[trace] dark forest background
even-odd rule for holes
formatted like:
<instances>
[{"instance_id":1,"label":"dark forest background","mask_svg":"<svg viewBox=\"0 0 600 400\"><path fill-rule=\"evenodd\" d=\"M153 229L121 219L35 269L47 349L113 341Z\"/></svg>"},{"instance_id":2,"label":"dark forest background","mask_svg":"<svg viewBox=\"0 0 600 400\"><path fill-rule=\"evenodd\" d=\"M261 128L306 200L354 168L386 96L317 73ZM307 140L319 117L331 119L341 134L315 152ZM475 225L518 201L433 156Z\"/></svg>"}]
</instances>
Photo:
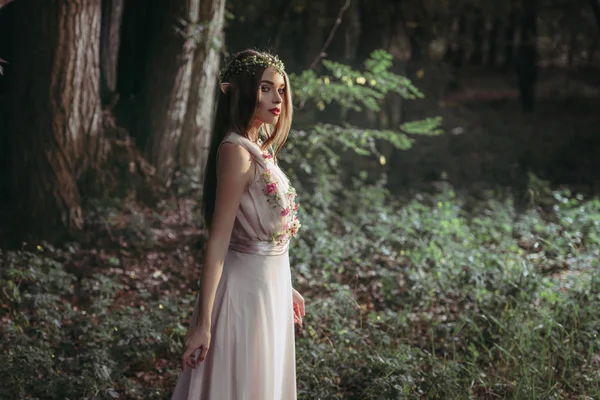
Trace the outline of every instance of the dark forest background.
<instances>
[{"instance_id":1,"label":"dark forest background","mask_svg":"<svg viewBox=\"0 0 600 400\"><path fill-rule=\"evenodd\" d=\"M272 51L282 58L290 75L295 107L293 130L279 159L298 188L303 229L292 249L294 285L307 299L307 321L297 332L298 392L302 399L490 398L581 399L600 396L598 333L600 234L600 0L256 0L0 0L0 349L0 398L47 398L168 398L179 369L178 360L200 273L206 233L200 215L202 178L214 112L218 72L228 54L247 48Z\"/></svg>"}]
</instances>

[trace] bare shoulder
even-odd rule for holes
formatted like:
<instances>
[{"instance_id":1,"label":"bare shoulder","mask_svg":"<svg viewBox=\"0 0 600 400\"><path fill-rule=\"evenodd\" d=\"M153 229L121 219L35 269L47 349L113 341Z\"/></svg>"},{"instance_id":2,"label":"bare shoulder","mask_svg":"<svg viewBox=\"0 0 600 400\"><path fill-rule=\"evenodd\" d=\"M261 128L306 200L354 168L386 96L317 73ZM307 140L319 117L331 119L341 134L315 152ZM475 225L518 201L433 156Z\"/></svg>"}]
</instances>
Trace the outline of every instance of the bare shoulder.
<instances>
[{"instance_id":1,"label":"bare shoulder","mask_svg":"<svg viewBox=\"0 0 600 400\"><path fill-rule=\"evenodd\" d=\"M220 155L219 156L227 159L231 161L235 161L235 159L239 159L239 161L243 161L250 160L251 158L250 152L243 146L239 144L231 142L223 142L219 150Z\"/></svg>"},{"instance_id":2,"label":"bare shoulder","mask_svg":"<svg viewBox=\"0 0 600 400\"><path fill-rule=\"evenodd\" d=\"M253 168L252 157L249 151L241 145L229 142L224 142L219 149L218 166L218 175L221 176L228 177L225 179L235 179L235 178L247 180L251 173Z\"/></svg>"}]
</instances>

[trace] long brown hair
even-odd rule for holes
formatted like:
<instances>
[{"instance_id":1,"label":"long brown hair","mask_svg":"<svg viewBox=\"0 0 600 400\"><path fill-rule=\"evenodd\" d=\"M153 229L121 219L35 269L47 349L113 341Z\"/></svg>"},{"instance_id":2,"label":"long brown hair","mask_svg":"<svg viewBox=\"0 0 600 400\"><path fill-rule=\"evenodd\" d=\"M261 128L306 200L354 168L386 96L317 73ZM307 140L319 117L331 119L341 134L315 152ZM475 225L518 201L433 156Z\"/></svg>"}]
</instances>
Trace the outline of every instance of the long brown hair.
<instances>
[{"instance_id":1,"label":"long brown hair","mask_svg":"<svg viewBox=\"0 0 600 400\"><path fill-rule=\"evenodd\" d=\"M249 139L248 133L254 121L258 108L258 99L262 75L266 68L257 64L252 71L246 69L230 76L228 88L224 93L220 91L212 136L205 172L203 191L203 206L205 225L211 228L216 199L217 173L217 157L220 144L228 133L233 132ZM263 142L262 149L273 148L273 155L276 161L277 154L287 139L291 124L293 112L292 107L291 90L287 74L283 73L286 89L284 93L283 106L277 123L269 130L265 129L267 138ZM250 56L267 57L271 54L252 50L244 50L233 55L232 60L242 60Z\"/></svg>"}]
</instances>

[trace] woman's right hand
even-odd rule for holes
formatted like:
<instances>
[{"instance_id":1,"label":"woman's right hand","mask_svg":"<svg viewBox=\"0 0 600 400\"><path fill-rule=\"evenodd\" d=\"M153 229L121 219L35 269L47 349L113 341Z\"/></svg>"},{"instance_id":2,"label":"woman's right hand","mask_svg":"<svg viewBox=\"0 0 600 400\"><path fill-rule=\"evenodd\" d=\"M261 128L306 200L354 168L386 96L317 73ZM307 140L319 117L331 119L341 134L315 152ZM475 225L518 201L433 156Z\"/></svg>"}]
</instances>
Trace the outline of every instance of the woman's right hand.
<instances>
[{"instance_id":1,"label":"woman's right hand","mask_svg":"<svg viewBox=\"0 0 600 400\"><path fill-rule=\"evenodd\" d=\"M211 336L209 328L197 327L186 339L186 345L187 347L182 357L182 367L185 372L185 366L187 365L193 369L198 365L198 362L204 361L210 345ZM199 349L201 350L197 360L194 359L195 352Z\"/></svg>"}]
</instances>

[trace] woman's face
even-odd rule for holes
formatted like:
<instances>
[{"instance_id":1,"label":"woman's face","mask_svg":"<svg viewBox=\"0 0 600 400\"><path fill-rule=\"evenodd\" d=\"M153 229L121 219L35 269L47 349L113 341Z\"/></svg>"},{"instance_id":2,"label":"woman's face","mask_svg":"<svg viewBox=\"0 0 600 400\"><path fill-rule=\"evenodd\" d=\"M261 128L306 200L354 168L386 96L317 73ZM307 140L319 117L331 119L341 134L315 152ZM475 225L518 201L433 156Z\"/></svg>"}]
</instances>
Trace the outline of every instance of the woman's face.
<instances>
[{"instance_id":1,"label":"woman's face","mask_svg":"<svg viewBox=\"0 0 600 400\"><path fill-rule=\"evenodd\" d=\"M283 107L286 88L284 77L280 74L272 67L268 67L263 73L259 90L258 99L258 109L256 117L256 121L257 125L267 124L274 125L276 124Z\"/></svg>"}]
</instances>

